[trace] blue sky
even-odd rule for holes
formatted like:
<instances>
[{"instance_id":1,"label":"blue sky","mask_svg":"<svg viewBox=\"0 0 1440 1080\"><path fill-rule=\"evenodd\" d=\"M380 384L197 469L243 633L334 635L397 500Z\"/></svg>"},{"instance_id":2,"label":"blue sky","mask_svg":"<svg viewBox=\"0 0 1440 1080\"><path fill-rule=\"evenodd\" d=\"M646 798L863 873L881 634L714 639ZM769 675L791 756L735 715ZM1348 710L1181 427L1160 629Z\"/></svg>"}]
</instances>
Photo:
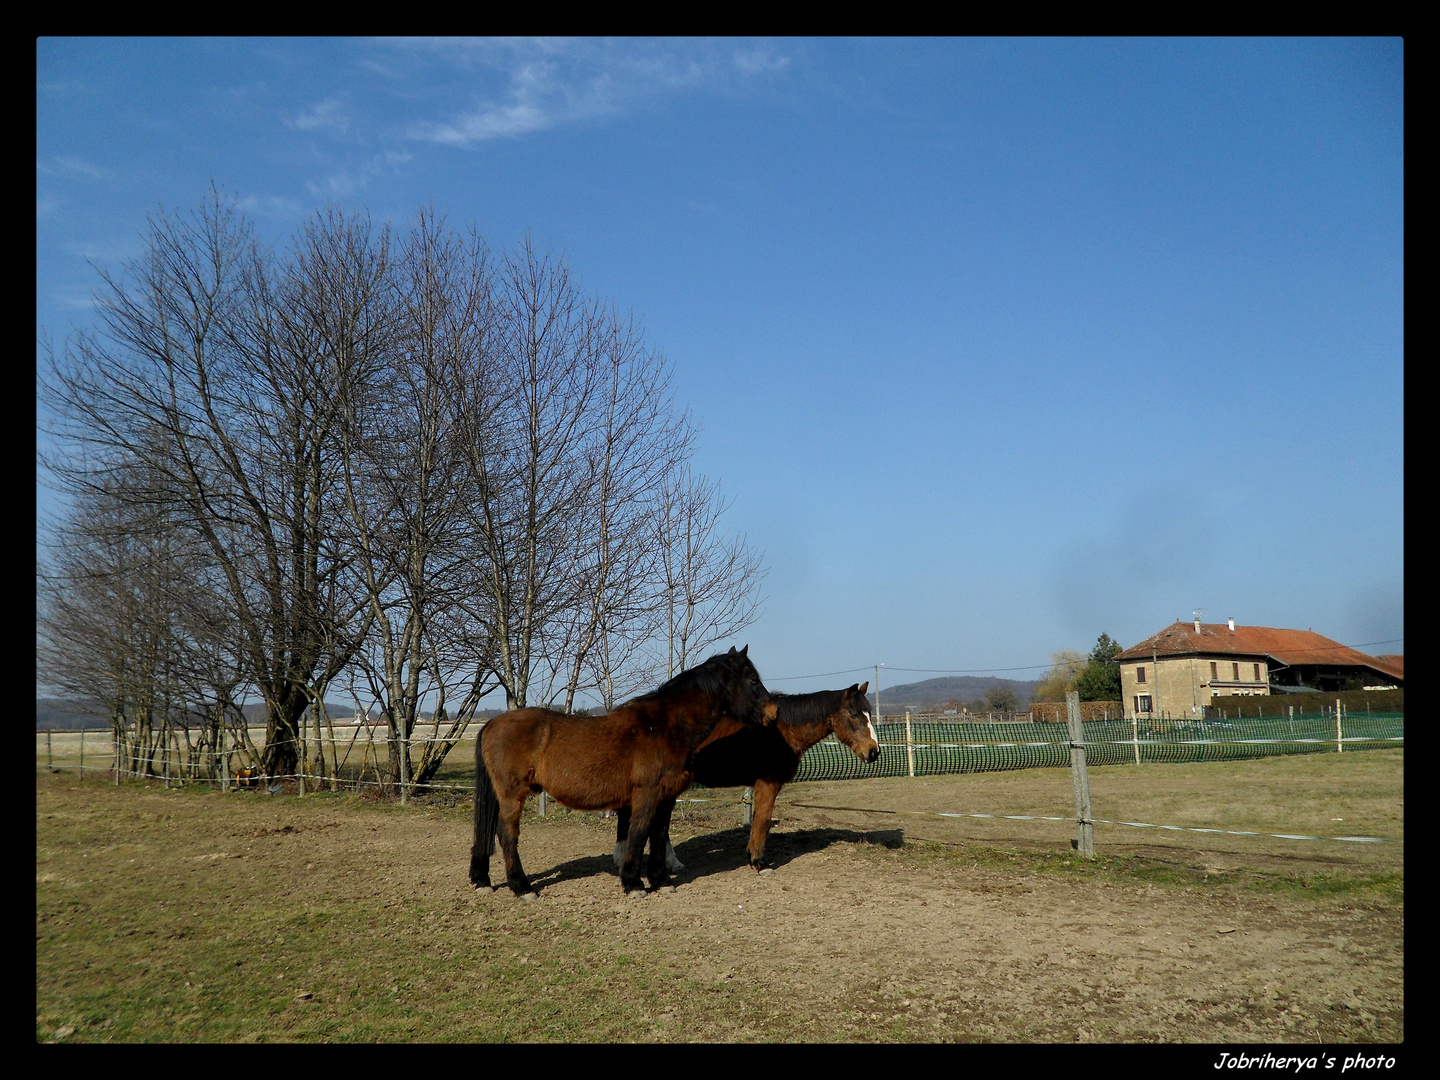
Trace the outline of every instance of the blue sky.
<instances>
[{"instance_id":1,"label":"blue sky","mask_svg":"<svg viewBox=\"0 0 1440 1080\"><path fill-rule=\"evenodd\" d=\"M37 337L88 324L97 274L138 253L147 212L193 208L214 181L278 244L317 206L331 201L400 222L428 202L504 247L525 233L565 253L587 290L635 312L675 368L677 394L703 425L696 465L735 497L730 523L766 554L765 613L743 636L768 683L797 692L867 677L802 677L885 664L884 686L957 671L1037 678L1056 649L1089 650L1102 630L1129 646L1178 617L1309 629L1373 652L1403 652L1403 43L1395 40L627 40L611 41L42 39L37 41Z\"/></svg>"}]
</instances>

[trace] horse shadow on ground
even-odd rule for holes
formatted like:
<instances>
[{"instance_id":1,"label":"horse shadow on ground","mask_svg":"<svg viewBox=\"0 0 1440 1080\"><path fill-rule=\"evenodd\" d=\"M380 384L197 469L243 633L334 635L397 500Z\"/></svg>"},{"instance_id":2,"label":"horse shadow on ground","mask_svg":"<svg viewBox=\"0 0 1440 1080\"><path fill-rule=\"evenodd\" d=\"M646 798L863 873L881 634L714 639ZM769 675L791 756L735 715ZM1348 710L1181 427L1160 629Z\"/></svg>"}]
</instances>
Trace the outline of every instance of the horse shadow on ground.
<instances>
[{"instance_id":1,"label":"horse shadow on ground","mask_svg":"<svg viewBox=\"0 0 1440 1080\"><path fill-rule=\"evenodd\" d=\"M676 854L687 869L673 876L671 882L679 886L711 875L726 873L749 866L749 828L737 827L694 837L675 846ZM903 829L857 830L825 827L770 834L765 850L765 859L780 873L787 864L802 856L817 853L836 844L868 843L892 849L904 845ZM565 881L589 878L602 874L618 876L611 852L574 859L530 875L531 883L538 890Z\"/></svg>"}]
</instances>

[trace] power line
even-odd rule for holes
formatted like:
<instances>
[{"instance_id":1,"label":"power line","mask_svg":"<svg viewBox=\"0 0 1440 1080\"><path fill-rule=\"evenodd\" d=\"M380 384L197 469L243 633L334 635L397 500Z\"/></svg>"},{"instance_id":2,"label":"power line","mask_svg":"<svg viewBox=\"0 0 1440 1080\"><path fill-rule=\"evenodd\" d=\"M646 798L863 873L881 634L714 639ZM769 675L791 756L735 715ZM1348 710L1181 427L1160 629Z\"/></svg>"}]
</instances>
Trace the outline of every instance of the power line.
<instances>
[{"instance_id":1,"label":"power line","mask_svg":"<svg viewBox=\"0 0 1440 1080\"><path fill-rule=\"evenodd\" d=\"M810 675L779 677L773 677L767 680L768 682L781 681L791 681L812 678L817 678L851 673L870 670L871 665L866 666Z\"/></svg>"}]
</instances>

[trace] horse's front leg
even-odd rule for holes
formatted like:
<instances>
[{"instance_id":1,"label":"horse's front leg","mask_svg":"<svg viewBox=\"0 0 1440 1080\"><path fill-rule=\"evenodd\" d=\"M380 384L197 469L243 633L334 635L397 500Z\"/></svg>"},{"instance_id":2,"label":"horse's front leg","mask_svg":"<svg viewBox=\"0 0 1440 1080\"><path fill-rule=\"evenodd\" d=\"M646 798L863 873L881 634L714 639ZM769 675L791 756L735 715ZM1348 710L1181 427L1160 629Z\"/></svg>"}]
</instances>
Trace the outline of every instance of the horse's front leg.
<instances>
[{"instance_id":1,"label":"horse's front leg","mask_svg":"<svg viewBox=\"0 0 1440 1080\"><path fill-rule=\"evenodd\" d=\"M637 791L632 800L629 827L627 831L626 848L620 869L621 884L627 894L643 890L640 872L641 855L660 801L656 789L644 792Z\"/></svg>"},{"instance_id":2,"label":"horse's front leg","mask_svg":"<svg viewBox=\"0 0 1440 1080\"><path fill-rule=\"evenodd\" d=\"M672 798L661 801L656 810L649 832L649 857L647 873L652 888L658 889L665 884L669 876L668 855L674 854L669 844L669 824L676 800Z\"/></svg>"},{"instance_id":3,"label":"horse's front leg","mask_svg":"<svg viewBox=\"0 0 1440 1080\"><path fill-rule=\"evenodd\" d=\"M757 780L754 786L753 818L749 845L750 863L759 873L773 872L773 868L764 858L764 851L771 826L775 801L781 786L773 781Z\"/></svg>"},{"instance_id":4,"label":"horse's front leg","mask_svg":"<svg viewBox=\"0 0 1440 1080\"><path fill-rule=\"evenodd\" d=\"M613 854L614 863L618 872L622 868L628 841L628 834L631 815L629 805L616 811L617 826L616 839Z\"/></svg>"},{"instance_id":5,"label":"horse's front leg","mask_svg":"<svg viewBox=\"0 0 1440 1080\"><path fill-rule=\"evenodd\" d=\"M513 797L501 801L497 832L506 871L507 883L517 897L527 900L536 899L536 894L524 871L518 855L518 837L520 817L528 792L522 792L517 799Z\"/></svg>"}]
</instances>

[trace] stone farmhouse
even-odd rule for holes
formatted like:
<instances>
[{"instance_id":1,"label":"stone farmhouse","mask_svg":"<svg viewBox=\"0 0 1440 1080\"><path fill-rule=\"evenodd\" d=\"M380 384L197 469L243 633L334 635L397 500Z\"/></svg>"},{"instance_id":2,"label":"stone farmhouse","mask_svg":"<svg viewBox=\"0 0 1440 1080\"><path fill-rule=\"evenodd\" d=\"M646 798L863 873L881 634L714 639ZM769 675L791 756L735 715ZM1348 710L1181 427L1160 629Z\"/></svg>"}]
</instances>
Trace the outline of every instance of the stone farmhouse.
<instances>
[{"instance_id":1,"label":"stone farmhouse","mask_svg":"<svg viewBox=\"0 0 1440 1080\"><path fill-rule=\"evenodd\" d=\"M1198 619L1192 623L1178 621L1118 655L1126 716L1199 717L1216 698L1337 690L1358 686L1368 689L1403 688L1403 656L1369 656L1310 631L1236 625L1233 619L1224 624L1202 624Z\"/></svg>"}]
</instances>

